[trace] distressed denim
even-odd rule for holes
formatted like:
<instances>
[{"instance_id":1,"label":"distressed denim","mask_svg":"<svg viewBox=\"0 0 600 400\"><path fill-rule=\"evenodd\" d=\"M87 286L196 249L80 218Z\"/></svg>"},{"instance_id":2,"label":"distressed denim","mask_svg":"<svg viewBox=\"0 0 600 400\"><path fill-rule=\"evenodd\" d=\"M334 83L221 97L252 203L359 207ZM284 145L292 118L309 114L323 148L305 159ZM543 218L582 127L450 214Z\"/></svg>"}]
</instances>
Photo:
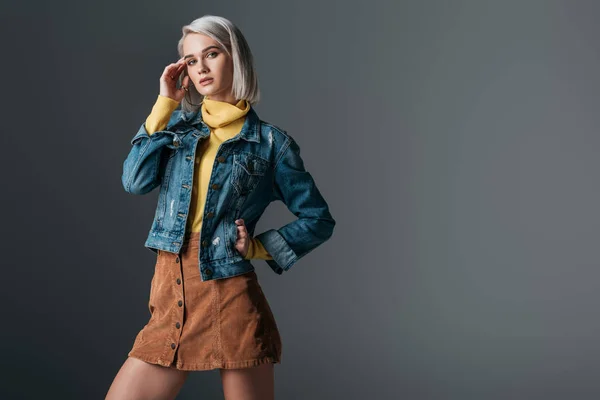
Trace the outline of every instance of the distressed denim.
<instances>
[{"instance_id":1,"label":"distressed denim","mask_svg":"<svg viewBox=\"0 0 600 400\"><path fill-rule=\"evenodd\" d=\"M312 176L305 168L297 142L281 128L261 120L251 106L239 134L221 144L216 154L203 213L203 220L200 236L199 262L202 281L218 279L244 274L255 269L252 263L242 257L235 247L237 232L236 219L244 219L249 234L259 239L274 260L265 260L275 273L280 274L288 270L301 258L331 237L335 224L327 203L318 189ZM156 253L160 250L178 254L183 242L192 193L195 153L199 142L210 136L210 129L202 120L202 112L187 112L177 108L173 113L165 129L149 135L143 123L131 141L132 147L123 164L122 184L126 192L139 195L146 194L159 187L159 195L154 218L144 246ZM256 223L268 205L275 200L282 201L297 219L277 229L271 229L254 236Z\"/></svg>"}]
</instances>

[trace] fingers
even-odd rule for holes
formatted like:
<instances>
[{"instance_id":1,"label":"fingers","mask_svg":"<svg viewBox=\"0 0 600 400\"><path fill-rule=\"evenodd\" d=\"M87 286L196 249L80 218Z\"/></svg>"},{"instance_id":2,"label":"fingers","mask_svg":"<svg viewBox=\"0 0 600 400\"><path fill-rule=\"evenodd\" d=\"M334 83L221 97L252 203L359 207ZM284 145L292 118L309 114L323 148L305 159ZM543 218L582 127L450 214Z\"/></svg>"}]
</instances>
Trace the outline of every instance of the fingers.
<instances>
[{"instance_id":1,"label":"fingers","mask_svg":"<svg viewBox=\"0 0 600 400\"><path fill-rule=\"evenodd\" d=\"M177 62L167 65L163 71L163 74L161 75L161 79L168 80L176 81L179 77L179 76L186 66L185 62L181 57Z\"/></svg>"},{"instance_id":2,"label":"fingers","mask_svg":"<svg viewBox=\"0 0 600 400\"><path fill-rule=\"evenodd\" d=\"M237 233L239 238L244 238L248 237L248 233L243 219L239 219L234 221L237 226Z\"/></svg>"}]
</instances>

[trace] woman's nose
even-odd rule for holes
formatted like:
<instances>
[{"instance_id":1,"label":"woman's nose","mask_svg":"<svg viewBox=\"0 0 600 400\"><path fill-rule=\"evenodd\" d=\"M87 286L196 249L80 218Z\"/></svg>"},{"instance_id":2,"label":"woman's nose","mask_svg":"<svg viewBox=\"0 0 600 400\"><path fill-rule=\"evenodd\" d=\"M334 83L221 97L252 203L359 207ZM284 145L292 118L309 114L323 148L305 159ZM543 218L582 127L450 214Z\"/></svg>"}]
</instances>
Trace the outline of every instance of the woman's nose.
<instances>
[{"instance_id":1,"label":"woman's nose","mask_svg":"<svg viewBox=\"0 0 600 400\"><path fill-rule=\"evenodd\" d=\"M207 71L207 67L203 63L199 63L198 66L198 71L200 74L208 72Z\"/></svg>"}]
</instances>

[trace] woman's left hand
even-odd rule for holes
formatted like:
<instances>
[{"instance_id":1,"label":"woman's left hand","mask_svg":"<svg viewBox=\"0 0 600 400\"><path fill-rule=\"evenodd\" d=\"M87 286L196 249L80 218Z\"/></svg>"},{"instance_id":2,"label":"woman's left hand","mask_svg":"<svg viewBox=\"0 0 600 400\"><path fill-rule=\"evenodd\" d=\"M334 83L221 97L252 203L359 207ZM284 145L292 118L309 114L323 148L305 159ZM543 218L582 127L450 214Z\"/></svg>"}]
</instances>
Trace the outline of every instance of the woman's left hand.
<instances>
[{"instance_id":1,"label":"woman's left hand","mask_svg":"<svg viewBox=\"0 0 600 400\"><path fill-rule=\"evenodd\" d=\"M244 257L247 255L248 250L250 242L250 239L243 219L239 219L234 221L237 226L237 237L235 247L240 254Z\"/></svg>"}]
</instances>

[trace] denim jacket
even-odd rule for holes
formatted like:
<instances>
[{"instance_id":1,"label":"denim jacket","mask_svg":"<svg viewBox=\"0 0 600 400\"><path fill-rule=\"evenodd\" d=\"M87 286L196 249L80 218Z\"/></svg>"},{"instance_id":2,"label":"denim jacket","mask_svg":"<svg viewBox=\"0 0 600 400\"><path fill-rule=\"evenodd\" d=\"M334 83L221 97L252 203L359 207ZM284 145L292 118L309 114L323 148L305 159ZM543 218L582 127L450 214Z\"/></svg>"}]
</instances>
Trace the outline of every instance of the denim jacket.
<instances>
[{"instance_id":1,"label":"denim jacket","mask_svg":"<svg viewBox=\"0 0 600 400\"><path fill-rule=\"evenodd\" d=\"M199 266L202 280L220 279L254 271L254 266L238 252L235 246L237 235L236 219L244 219L248 234L261 242L273 259L265 260L275 273L282 274L301 258L331 237L335 223L328 206L303 162L297 142L285 131L260 119L251 106L240 133L219 145L209 183L200 235ZM187 112L179 108L173 112L165 129L149 135L143 123L131 141L132 147L123 164L122 185L127 193L143 195L160 186L156 212L144 246L156 253L160 250L179 254L183 242L192 192L195 154L199 141L206 140L211 131L203 121L201 111ZM256 223L268 205L275 200L281 200L297 219L277 229L270 229L254 237Z\"/></svg>"}]
</instances>

